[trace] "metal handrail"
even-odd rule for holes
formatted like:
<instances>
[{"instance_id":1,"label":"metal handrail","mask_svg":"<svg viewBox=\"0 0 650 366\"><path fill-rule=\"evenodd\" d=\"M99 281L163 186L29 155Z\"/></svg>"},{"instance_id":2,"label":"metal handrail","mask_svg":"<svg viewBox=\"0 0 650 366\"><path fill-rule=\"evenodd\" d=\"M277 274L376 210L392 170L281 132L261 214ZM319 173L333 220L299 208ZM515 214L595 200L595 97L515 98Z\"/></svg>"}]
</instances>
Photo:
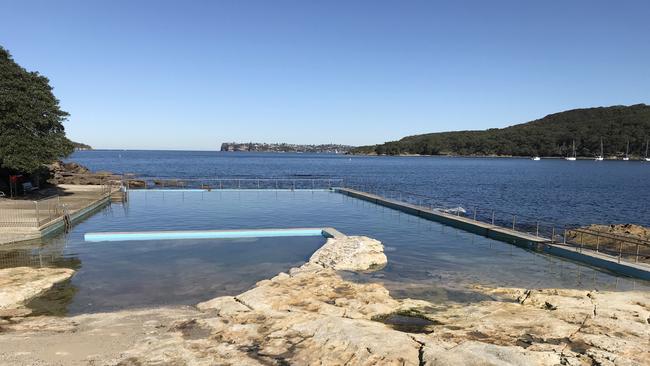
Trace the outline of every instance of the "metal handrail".
<instances>
[{"instance_id":1,"label":"metal handrail","mask_svg":"<svg viewBox=\"0 0 650 366\"><path fill-rule=\"evenodd\" d=\"M585 228L577 228L573 229L570 229L570 231L578 233L584 233L595 236L603 237L614 240L634 244L650 247L650 240L646 240L639 238L629 236L610 233L606 232L602 232Z\"/></svg>"},{"instance_id":2,"label":"metal handrail","mask_svg":"<svg viewBox=\"0 0 650 366\"><path fill-rule=\"evenodd\" d=\"M179 181L247 181L274 181L278 180L287 181L343 181L345 178L297 178L285 177L263 178L188 178L166 177L151 177L131 176L127 176L123 179L132 180L156 180Z\"/></svg>"},{"instance_id":3,"label":"metal handrail","mask_svg":"<svg viewBox=\"0 0 650 366\"><path fill-rule=\"evenodd\" d=\"M425 205L432 209L435 208L447 211L456 212L460 215L460 210L456 210L462 208L466 211L464 216L469 217L477 217L476 212L487 212L497 214L504 214L515 218L515 224L517 223L517 219L529 219L541 225L543 224L549 226L564 227L564 225L560 225L549 221L540 219L536 217L525 215L504 210L499 210L487 208L479 210L478 205L473 205L465 204L459 201L456 205L448 202L441 202L441 200L433 197L418 193L390 188L380 188L373 186L369 189L364 185L355 184L348 186L366 192L382 195L378 193L387 192L398 193L402 195L402 197L414 196L422 199L420 203L421 207ZM402 198L400 201L404 201Z\"/></svg>"},{"instance_id":4,"label":"metal handrail","mask_svg":"<svg viewBox=\"0 0 650 366\"><path fill-rule=\"evenodd\" d=\"M294 178L290 177L260 178L195 178L155 177L125 176L123 178L124 185L134 189L180 188L197 187L197 188L214 190L230 188L245 189L279 189L288 187L292 189L312 189L332 188L337 185L340 186L344 184L344 178ZM274 183L269 186L269 183Z\"/></svg>"},{"instance_id":5,"label":"metal handrail","mask_svg":"<svg viewBox=\"0 0 650 366\"><path fill-rule=\"evenodd\" d=\"M634 257L637 263L640 257L650 258L650 242L639 238L635 238L627 236L601 232L583 228L577 228L575 229L567 229L565 235L564 244L574 247L581 252L584 248L596 251L594 252L601 253L616 256L619 263L624 255ZM595 243L584 242L584 235L595 237ZM626 251L630 246L634 246L634 252ZM568 233L574 234L572 238ZM640 249L644 248L643 253ZM624 251L624 245L627 247ZM611 248L613 245L614 249Z\"/></svg>"},{"instance_id":6,"label":"metal handrail","mask_svg":"<svg viewBox=\"0 0 650 366\"><path fill-rule=\"evenodd\" d=\"M635 257L635 262L639 262L640 257L650 258L650 252L646 253L642 252L641 248L650 248L650 242L639 238L635 238L581 228L577 225L564 225L542 220L526 215L519 215L505 210L485 209L480 210L475 206L468 211L463 209L462 216L479 222L488 222L492 225L530 234L549 240L549 242L574 248L578 251L585 249L594 249L596 252L613 256L620 262L624 256ZM394 189L384 189L375 185L369 186L357 184L353 184L347 187L389 199L435 210L440 210L461 216L461 205L450 205L442 203L438 199L422 194ZM570 237L569 233L583 233L597 237L596 244L592 248L581 239L579 243ZM501 214L512 215L511 224L502 220L496 220L496 213ZM490 213L488 221L477 215L477 211ZM613 244L604 242L599 246L600 237L613 241ZM635 247L634 251L628 251L625 245L631 245ZM517 219L532 219L532 222L523 223ZM416 202L412 203L408 196L417 197ZM608 245L616 247L616 249L609 249ZM392 196L399 193L399 199ZM451 206L451 209L445 208Z\"/></svg>"}]
</instances>

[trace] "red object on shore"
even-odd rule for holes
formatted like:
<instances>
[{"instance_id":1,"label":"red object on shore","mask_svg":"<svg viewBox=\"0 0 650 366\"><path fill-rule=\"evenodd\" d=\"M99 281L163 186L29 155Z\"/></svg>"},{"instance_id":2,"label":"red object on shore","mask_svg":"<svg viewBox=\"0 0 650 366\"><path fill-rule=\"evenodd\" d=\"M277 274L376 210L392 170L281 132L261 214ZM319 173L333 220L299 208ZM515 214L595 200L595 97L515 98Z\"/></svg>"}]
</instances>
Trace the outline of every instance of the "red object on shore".
<instances>
[{"instance_id":1,"label":"red object on shore","mask_svg":"<svg viewBox=\"0 0 650 366\"><path fill-rule=\"evenodd\" d=\"M11 183L18 183L19 179L22 178L22 175L10 175L9 178Z\"/></svg>"}]
</instances>

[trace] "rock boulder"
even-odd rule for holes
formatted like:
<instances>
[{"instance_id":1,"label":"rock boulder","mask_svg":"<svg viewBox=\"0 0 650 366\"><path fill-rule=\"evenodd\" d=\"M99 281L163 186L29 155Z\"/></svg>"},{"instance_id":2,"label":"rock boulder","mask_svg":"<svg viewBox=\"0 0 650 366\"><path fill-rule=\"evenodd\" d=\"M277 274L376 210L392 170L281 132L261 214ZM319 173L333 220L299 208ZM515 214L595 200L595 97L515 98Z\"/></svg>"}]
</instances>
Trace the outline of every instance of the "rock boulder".
<instances>
[{"instance_id":1,"label":"rock boulder","mask_svg":"<svg viewBox=\"0 0 650 366\"><path fill-rule=\"evenodd\" d=\"M42 268L20 267L0 269L0 313L6 317L10 315L25 315L30 312L23 307L28 301L40 295L57 283L67 280L74 274L74 270L65 268Z\"/></svg>"}]
</instances>

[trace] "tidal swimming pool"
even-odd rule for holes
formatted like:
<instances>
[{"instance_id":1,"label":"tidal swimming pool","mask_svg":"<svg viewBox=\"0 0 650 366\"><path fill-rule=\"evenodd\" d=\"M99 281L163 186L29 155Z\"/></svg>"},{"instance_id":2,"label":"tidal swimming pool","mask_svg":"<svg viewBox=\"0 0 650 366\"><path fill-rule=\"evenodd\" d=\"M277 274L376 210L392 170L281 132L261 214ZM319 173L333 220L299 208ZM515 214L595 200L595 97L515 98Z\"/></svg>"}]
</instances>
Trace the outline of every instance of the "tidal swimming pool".
<instances>
[{"instance_id":1,"label":"tidal swimming pool","mask_svg":"<svg viewBox=\"0 0 650 366\"><path fill-rule=\"evenodd\" d=\"M24 265L70 267L78 273L29 305L38 313L71 314L153 306L193 304L218 296L238 294L253 286L256 282L303 263L327 240L322 237L292 237L91 242L84 241L84 234L90 232L122 232L164 230L208 230L319 227L332 227L348 235L364 235L383 241L389 264L383 270L367 275L346 275L350 280L383 282L394 297L411 297L437 301L472 301L482 298L471 290L474 285L536 288L553 287L610 290L650 289L648 282L618 276L562 259L530 251L330 191L164 191L130 191L128 203L108 206L73 228L71 232L48 239L41 245L0 249L0 267Z\"/></svg>"}]
</instances>

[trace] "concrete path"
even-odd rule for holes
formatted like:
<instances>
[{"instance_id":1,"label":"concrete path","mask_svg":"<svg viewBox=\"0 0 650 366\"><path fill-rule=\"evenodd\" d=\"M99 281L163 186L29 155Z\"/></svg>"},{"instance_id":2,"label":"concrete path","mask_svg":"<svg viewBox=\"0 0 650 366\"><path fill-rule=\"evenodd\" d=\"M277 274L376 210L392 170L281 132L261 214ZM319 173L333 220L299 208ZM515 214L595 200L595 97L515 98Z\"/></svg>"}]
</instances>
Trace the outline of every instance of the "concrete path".
<instances>
[{"instance_id":1,"label":"concrete path","mask_svg":"<svg viewBox=\"0 0 650 366\"><path fill-rule=\"evenodd\" d=\"M52 225L62 220L63 213L61 209L65 204L68 214L72 216L106 199L108 194L105 186L91 185L58 185L59 194L36 201L15 199L0 199L0 245L21 241L40 238L43 234L48 232Z\"/></svg>"}]
</instances>

